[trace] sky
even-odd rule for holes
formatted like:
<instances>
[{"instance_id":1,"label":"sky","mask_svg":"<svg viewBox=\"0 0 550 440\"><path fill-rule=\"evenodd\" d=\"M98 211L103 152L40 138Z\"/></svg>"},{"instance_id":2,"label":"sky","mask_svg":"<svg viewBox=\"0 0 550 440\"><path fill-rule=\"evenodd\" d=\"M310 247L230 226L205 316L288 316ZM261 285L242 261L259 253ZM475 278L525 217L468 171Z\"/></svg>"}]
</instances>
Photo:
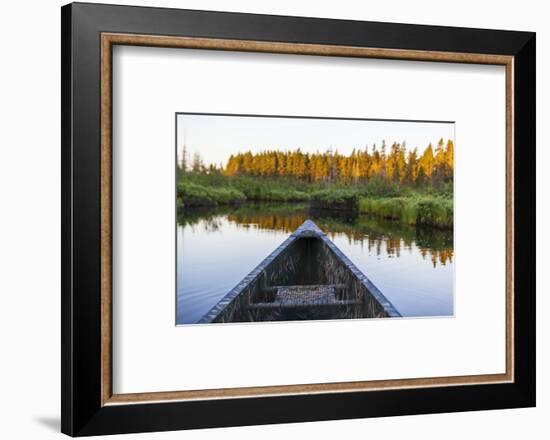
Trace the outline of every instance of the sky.
<instances>
[{"instance_id":1,"label":"sky","mask_svg":"<svg viewBox=\"0 0 550 440\"><path fill-rule=\"evenodd\" d=\"M454 122L421 122L378 120L325 119L274 117L177 114L177 135L176 144L179 159L185 143L189 161L198 151L205 165L216 164L225 166L231 154L248 151L257 152L268 150L295 150L299 148L306 153L323 152L331 149L347 156L355 149L371 148L374 143L379 147L384 139L388 149L393 142L406 143L407 151L416 147L421 153L431 142L434 147L440 138L454 140Z\"/></svg>"}]
</instances>

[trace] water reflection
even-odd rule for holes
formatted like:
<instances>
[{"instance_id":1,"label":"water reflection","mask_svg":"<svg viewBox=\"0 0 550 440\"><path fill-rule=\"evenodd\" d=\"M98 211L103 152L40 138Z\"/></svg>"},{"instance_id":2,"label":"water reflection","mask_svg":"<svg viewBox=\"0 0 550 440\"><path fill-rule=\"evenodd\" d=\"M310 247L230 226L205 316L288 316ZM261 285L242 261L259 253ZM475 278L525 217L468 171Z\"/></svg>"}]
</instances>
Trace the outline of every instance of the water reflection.
<instances>
[{"instance_id":1,"label":"water reflection","mask_svg":"<svg viewBox=\"0 0 550 440\"><path fill-rule=\"evenodd\" d=\"M222 227L222 219L226 219L241 228L248 229L252 228L270 231L279 231L290 234L308 218L312 219L332 240L339 234L344 234L351 244L366 246L369 251L375 251L378 256L384 252L389 257L399 258L403 251L413 252L413 248L418 248L423 259L430 259L434 268L439 264L443 266L453 261L453 230L413 226L397 222L387 221L374 217L339 211L315 210L301 204L249 204L241 207L221 207L205 209L194 209L180 212L178 216L178 224L190 227L191 231L200 226L205 232L218 232Z\"/></svg>"},{"instance_id":2,"label":"water reflection","mask_svg":"<svg viewBox=\"0 0 550 440\"><path fill-rule=\"evenodd\" d=\"M245 206L187 210L178 214L177 239L177 324L196 322L247 274L307 218L312 219L359 268L365 273L390 300L403 316L440 316L453 314L453 231L430 228L420 228L370 217L326 210L315 211L302 204L250 204Z\"/></svg>"}]
</instances>

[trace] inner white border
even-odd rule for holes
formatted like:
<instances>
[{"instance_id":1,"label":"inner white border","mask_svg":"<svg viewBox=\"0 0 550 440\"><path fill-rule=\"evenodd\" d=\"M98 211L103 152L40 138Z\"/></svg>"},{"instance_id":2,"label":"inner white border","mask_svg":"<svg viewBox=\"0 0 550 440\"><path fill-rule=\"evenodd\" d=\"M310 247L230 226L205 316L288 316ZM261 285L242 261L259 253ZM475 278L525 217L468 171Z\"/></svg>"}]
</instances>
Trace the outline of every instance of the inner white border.
<instances>
[{"instance_id":1,"label":"inner white border","mask_svg":"<svg viewBox=\"0 0 550 440\"><path fill-rule=\"evenodd\" d=\"M503 66L342 58L115 46L113 54L113 161L114 192L113 231L113 392L118 393L148 392L482 374L505 373L505 70ZM455 174L455 318L368 320L251 324L175 326L175 263L174 144L176 111L189 112L259 114L456 121Z\"/></svg>"}]
</instances>

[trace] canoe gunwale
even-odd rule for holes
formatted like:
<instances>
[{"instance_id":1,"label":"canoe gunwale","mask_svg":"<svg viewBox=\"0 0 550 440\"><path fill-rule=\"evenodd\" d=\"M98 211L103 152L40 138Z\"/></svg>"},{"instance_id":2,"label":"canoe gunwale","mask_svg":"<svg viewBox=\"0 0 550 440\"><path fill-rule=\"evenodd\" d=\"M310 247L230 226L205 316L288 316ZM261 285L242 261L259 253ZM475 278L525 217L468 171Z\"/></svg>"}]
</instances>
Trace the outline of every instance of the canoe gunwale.
<instances>
[{"instance_id":1,"label":"canoe gunwale","mask_svg":"<svg viewBox=\"0 0 550 440\"><path fill-rule=\"evenodd\" d=\"M363 272L357 268L353 262L338 248L312 220L307 220L298 228L271 253L263 260L231 290L206 313L197 323L213 323L220 314L253 283L257 281L269 265L287 248L297 240L301 238L312 237L322 240L324 244L328 246L360 282L380 305L384 310L388 317L401 317L401 314L397 311L393 305Z\"/></svg>"}]
</instances>

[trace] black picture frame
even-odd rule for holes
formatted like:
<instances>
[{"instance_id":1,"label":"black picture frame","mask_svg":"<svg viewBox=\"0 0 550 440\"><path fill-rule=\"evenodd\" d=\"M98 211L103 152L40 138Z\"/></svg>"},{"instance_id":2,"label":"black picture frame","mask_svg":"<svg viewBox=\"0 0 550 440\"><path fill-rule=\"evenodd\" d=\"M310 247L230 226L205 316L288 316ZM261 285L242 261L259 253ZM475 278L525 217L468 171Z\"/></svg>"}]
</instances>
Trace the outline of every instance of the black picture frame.
<instances>
[{"instance_id":1,"label":"black picture frame","mask_svg":"<svg viewBox=\"0 0 550 440\"><path fill-rule=\"evenodd\" d=\"M61 86L62 178L62 352L61 366L62 432L76 436L342 419L524 407L535 406L535 343L535 127L535 33L524 32L276 16L78 3L62 6ZM100 36L102 32L278 42L504 55L512 56L514 60L513 138L514 142L514 273L514 379L512 383L430 387L358 392L327 393L134 404L102 405L100 263L101 259L100 140L101 99Z\"/></svg>"}]
</instances>

